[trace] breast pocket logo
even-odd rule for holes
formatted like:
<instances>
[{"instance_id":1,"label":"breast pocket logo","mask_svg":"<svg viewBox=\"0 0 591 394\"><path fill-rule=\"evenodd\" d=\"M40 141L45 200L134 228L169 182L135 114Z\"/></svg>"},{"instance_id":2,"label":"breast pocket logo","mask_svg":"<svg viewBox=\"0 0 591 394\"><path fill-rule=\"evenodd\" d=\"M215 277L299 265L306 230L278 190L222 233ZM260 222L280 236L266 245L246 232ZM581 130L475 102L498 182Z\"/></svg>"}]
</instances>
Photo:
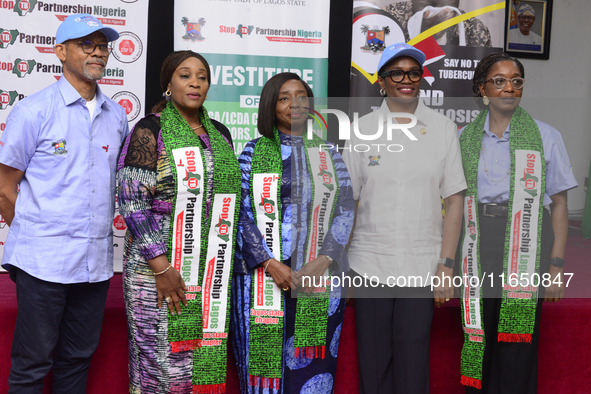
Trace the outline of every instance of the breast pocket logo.
<instances>
[{"instance_id":1,"label":"breast pocket logo","mask_svg":"<svg viewBox=\"0 0 591 394\"><path fill-rule=\"evenodd\" d=\"M379 156L369 156L369 162L368 166L376 166L380 164L379 161L380 158L381 160L381 155L377 155Z\"/></svg>"},{"instance_id":2,"label":"breast pocket logo","mask_svg":"<svg viewBox=\"0 0 591 394\"><path fill-rule=\"evenodd\" d=\"M65 147L66 145L66 141L67 140L63 139L56 142L52 142L53 147L55 148L54 155L63 155L67 153L68 153Z\"/></svg>"}]
</instances>

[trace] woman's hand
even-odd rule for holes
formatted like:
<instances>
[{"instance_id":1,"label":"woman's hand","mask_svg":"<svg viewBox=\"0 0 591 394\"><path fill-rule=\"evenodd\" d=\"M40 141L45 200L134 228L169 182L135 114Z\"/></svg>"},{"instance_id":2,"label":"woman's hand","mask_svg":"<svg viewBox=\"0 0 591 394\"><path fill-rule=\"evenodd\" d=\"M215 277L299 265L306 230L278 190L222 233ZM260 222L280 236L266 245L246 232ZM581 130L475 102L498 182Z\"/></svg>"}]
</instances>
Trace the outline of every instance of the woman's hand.
<instances>
[{"instance_id":1,"label":"woman's hand","mask_svg":"<svg viewBox=\"0 0 591 394\"><path fill-rule=\"evenodd\" d=\"M297 287L296 283L292 281L294 278L294 274L290 267L280 262L273 258L271 258L261 264L272 277L278 287L283 290L286 291L290 289L294 289Z\"/></svg>"},{"instance_id":2,"label":"woman's hand","mask_svg":"<svg viewBox=\"0 0 591 394\"><path fill-rule=\"evenodd\" d=\"M324 275L331 262L327 256L323 255L319 255L317 258L304 265L301 270L295 272L295 276L298 286L303 286L305 283L307 286L301 288L308 293L310 293L316 285L323 284ZM305 281L301 279L305 277Z\"/></svg>"},{"instance_id":3,"label":"woman's hand","mask_svg":"<svg viewBox=\"0 0 591 394\"><path fill-rule=\"evenodd\" d=\"M166 303L170 313L174 316L175 312L175 309L178 314L181 314L181 301L185 307L188 305L184 292L186 292L187 288L179 272L171 265L166 272L159 275L155 275L155 280L158 297L158 308L161 309L163 301ZM166 270L169 266L169 262L165 255L160 255L153 259L147 260L152 270L156 273Z\"/></svg>"},{"instance_id":4,"label":"woman's hand","mask_svg":"<svg viewBox=\"0 0 591 394\"><path fill-rule=\"evenodd\" d=\"M550 263L549 270L551 284L545 288L544 301L549 302L557 302L561 300L564 296L565 290L564 280L563 267L556 267Z\"/></svg>"}]
</instances>

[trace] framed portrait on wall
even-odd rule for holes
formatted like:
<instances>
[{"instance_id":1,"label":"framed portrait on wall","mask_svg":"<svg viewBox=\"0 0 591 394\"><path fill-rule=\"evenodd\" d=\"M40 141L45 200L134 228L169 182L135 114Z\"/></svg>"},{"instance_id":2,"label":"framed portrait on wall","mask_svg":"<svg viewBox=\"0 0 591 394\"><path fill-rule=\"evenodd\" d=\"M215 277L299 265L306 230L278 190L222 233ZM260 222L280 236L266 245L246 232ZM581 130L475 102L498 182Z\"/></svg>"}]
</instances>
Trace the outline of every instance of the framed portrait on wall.
<instances>
[{"instance_id":1,"label":"framed portrait on wall","mask_svg":"<svg viewBox=\"0 0 591 394\"><path fill-rule=\"evenodd\" d=\"M506 0L505 37L504 48L506 52L515 57L541 59L549 60L549 52L551 31L552 5L553 0Z\"/></svg>"}]
</instances>

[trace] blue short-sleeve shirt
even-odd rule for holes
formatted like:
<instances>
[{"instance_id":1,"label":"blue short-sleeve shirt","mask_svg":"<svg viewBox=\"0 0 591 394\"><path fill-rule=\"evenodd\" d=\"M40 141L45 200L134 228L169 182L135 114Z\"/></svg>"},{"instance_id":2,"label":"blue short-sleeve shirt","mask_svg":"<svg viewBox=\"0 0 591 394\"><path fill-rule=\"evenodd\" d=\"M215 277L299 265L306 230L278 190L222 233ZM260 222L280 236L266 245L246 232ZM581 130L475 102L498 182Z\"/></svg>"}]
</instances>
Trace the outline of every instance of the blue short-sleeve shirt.
<instances>
[{"instance_id":1,"label":"blue short-sleeve shirt","mask_svg":"<svg viewBox=\"0 0 591 394\"><path fill-rule=\"evenodd\" d=\"M99 87L96 92L97 105L92 118L84 100L63 75L56 83L20 101L8 116L5 130L0 139L0 163L24 171L15 207L15 215L5 244L2 266L13 265L42 280L59 283L76 283L105 281L113 275L112 261L113 257L112 226L115 201L115 173L120 146L128 133L128 127L125 110L115 102L103 94Z\"/></svg>"},{"instance_id":2,"label":"blue short-sleeve shirt","mask_svg":"<svg viewBox=\"0 0 591 394\"><path fill-rule=\"evenodd\" d=\"M490 131L490 113L488 113L485 121L483 133L482 150L479 161L478 176L478 202L483 203L505 203L509 201L510 181L509 171L511 167L509 134L510 136L510 125L508 125L501 139ZM550 205L552 201L551 196L560 192L574 188L578 186L570 165L569 158L560 133L550 125L534 119L539 129L542 141L546 166L546 188L544 198L544 205ZM464 128L459 131L460 137ZM487 171L485 173L485 162Z\"/></svg>"}]
</instances>

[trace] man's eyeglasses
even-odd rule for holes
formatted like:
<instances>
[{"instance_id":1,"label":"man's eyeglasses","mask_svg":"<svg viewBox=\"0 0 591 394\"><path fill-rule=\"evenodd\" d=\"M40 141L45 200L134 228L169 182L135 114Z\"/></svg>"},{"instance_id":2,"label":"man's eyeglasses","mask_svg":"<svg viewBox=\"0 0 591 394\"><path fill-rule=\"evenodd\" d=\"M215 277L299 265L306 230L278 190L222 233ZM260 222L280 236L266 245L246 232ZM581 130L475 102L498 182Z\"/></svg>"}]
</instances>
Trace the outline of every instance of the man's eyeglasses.
<instances>
[{"instance_id":1,"label":"man's eyeglasses","mask_svg":"<svg viewBox=\"0 0 591 394\"><path fill-rule=\"evenodd\" d=\"M486 83L492 81L496 89L501 89L505 87L507 83L507 81L511 81L511 85L512 85L514 89L521 90L523 87L525 79L520 77L515 77L511 79L508 79L504 77L498 76L496 76L484 82Z\"/></svg>"},{"instance_id":2,"label":"man's eyeglasses","mask_svg":"<svg viewBox=\"0 0 591 394\"><path fill-rule=\"evenodd\" d=\"M81 41L77 44L81 45L82 49L85 53L90 54L94 52L97 47L98 47L102 54L110 54L112 49L109 45L104 43L102 44L95 44L94 42L90 41Z\"/></svg>"},{"instance_id":3,"label":"man's eyeglasses","mask_svg":"<svg viewBox=\"0 0 591 394\"><path fill-rule=\"evenodd\" d=\"M407 75L411 82L418 82L422 78L423 72L422 70L412 70L408 71L398 70L392 70L383 73L380 75L382 78L386 78L389 75L391 79L394 83L398 83L402 82Z\"/></svg>"}]
</instances>

